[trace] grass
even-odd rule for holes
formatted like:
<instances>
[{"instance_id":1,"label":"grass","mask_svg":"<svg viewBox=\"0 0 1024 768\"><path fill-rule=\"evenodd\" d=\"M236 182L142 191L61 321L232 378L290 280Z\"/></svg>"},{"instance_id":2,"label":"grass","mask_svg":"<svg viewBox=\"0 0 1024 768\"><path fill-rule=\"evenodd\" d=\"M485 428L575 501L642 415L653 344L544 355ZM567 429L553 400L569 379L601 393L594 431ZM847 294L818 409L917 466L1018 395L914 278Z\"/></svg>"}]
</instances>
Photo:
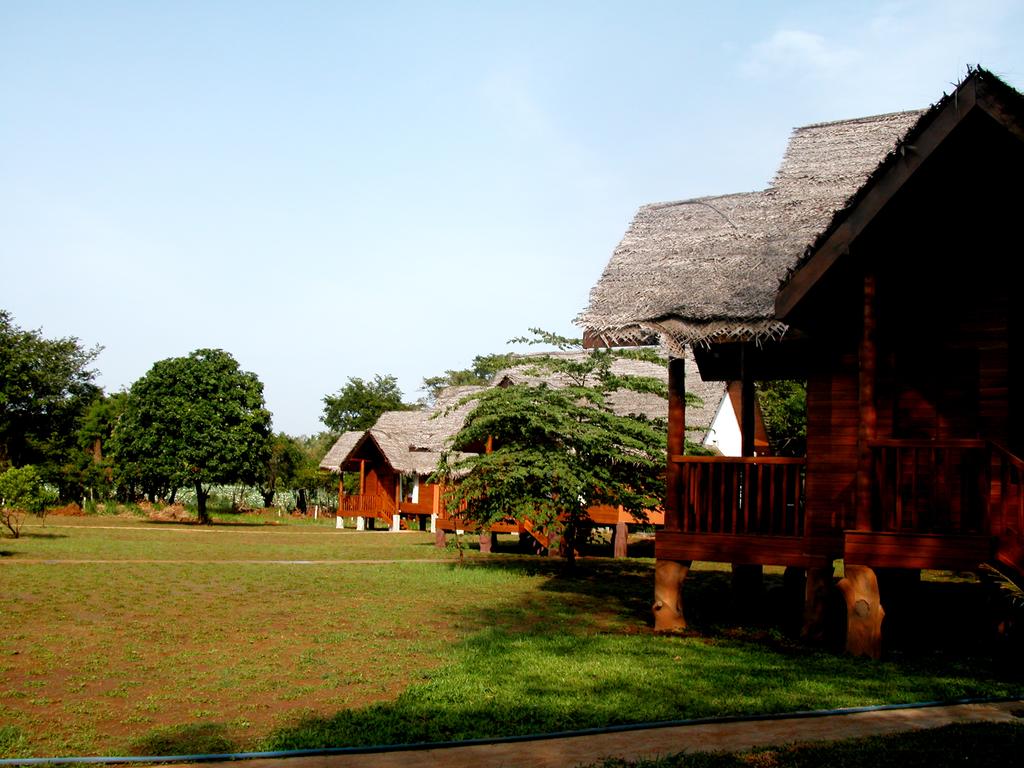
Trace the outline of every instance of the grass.
<instances>
[{"instance_id":1,"label":"grass","mask_svg":"<svg viewBox=\"0 0 1024 768\"><path fill-rule=\"evenodd\" d=\"M921 636L931 640L891 649L888 661L876 663L808 650L771 624L737 623L729 609L729 573L709 567L696 569L687 582L688 609L697 630L684 637L657 637L647 628L652 562L587 559L570 578L558 563L543 558L470 556L462 567L427 534L335 531L330 523L205 527L103 517L53 518L16 540L0 539L0 610L5 627L0 646L0 757L130 753L141 754L338 746L517 734L628 722L1018 693L1020 679L1015 666L1005 665L981 632L953 634L941 622L980 602L980 585L965 579L923 585ZM782 599L773 576L767 602Z\"/></svg>"},{"instance_id":2,"label":"grass","mask_svg":"<svg viewBox=\"0 0 1024 768\"><path fill-rule=\"evenodd\" d=\"M1016 724L977 723L964 725L952 725L933 730L886 736L852 739L833 743L794 745L735 754L715 754L703 753L681 754L659 759L634 762L611 759L591 768L818 768L823 765L832 768L945 768L967 765L983 768L1003 768L1014 763L1024 751L1024 725Z\"/></svg>"}]
</instances>

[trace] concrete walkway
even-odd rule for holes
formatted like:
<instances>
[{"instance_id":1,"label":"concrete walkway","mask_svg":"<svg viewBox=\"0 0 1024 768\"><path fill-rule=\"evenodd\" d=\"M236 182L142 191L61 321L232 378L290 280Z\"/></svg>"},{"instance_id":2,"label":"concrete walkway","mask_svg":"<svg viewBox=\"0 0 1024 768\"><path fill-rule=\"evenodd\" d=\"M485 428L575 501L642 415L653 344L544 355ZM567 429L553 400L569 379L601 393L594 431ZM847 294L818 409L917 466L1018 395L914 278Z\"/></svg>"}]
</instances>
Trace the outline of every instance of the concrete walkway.
<instances>
[{"instance_id":1,"label":"concrete walkway","mask_svg":"<svg viewBox=\"0 0 1024 768\"><path fill-rule=\"evenodd\" d=\"M288 768L425 768L442 765L448 768L566 768L597 763L607 758L618 758L635 761L684 752L737 752L759 747L853 738L935 728L955 723L986 722L1024 722L1024 704L1023 700L1002 703L966 704L883 710L843 714L734 722L701 723L677 726L627 730L604 734L572 736L519 742L359 754L244 760L229 763L236 768L267 768L284 765ZM203 763L208 766L228 763Z\"/></svg>"}]
</instances>

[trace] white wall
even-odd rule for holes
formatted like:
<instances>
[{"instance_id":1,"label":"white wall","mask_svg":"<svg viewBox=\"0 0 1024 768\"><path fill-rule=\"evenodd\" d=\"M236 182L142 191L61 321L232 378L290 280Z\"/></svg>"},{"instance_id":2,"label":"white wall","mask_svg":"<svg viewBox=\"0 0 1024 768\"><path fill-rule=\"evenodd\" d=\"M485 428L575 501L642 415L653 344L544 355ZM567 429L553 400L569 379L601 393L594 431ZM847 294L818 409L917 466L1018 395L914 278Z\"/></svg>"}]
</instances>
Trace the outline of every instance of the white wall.
<instances>
[{"instance_id":1,"label":"white wall","mask_svg":"<svg viewBox=\"0 0 1024 768\"><path fill-rule=\"evenodd\" d=\"M731 399L727 391L722 398L708 434L704 442L705 447L716 448L723 456L742 456L742 435L740 430L738 416L733 408Z\"/></svg>"}]
</instances>

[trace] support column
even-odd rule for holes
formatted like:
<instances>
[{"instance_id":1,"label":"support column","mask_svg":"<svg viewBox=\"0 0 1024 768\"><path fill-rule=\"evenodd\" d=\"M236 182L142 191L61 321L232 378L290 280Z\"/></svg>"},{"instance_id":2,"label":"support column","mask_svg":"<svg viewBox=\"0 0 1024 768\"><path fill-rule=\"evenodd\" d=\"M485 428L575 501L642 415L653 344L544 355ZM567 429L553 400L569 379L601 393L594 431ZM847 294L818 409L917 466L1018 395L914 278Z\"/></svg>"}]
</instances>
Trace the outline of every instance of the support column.
<instances>
[{"instance_id":1,"label":"support column","mask_svg":"<svg viewBox=\"0 0 1024 768\"><path fill-rule=\"evenodd\" d=\"M344 508L344 471L339 467L338 499L337 514L338 519L341 519Z\"/></svg>"},{"instance_id":2,"label":"support column","mask_svg":"<svg viewBox=\"0 0 1024 768\"><path fill-rule=\"evenodd\" d=\"M628 543L628 525L624 522L619 522L614 526L613 539L613 558L623 558L627 557Z\"/></svg>"},{"instance_id":3,"label":"support column","mask_svg":"<svg viewBox=\"0 0 1024 768\"><path fill-rule=\"evenodd\" d=\"M344 529L345 527L344 522L344 518L339 514L336 518L336 529Z\"/></svg>"},{"instance_id":4,"label":"support column","mask_svg":"<svg viewBox=\"0 0 1024 768\"><path fill-rule=\"evenodd\" d=\"M682 585L688 574L692 561L657 560L655 567L655 600L652 608L654 617L654 630L659 632L683 630L687 626L684 616L682 596Z\"/></svg>"},{"instance_id":5,"label":"support column","mask_svg":"<svg viewBox=\"0 0 1024 768\"><path fill-rule=\"evenodd\" d=\"M685 434L686 418L685 395L685 358L670 358L668 369L669 381L669 420L667 441L666 496L664 504L665 520L663 528L664 532L677 532L681 530L681 515L680 502L685 492L684 467L673 459L685 453ZM686 629L686 623L683 613L682 585L688 573L692 561L684 561L657 559L655 566L654 602L652 608L655 631L670 631Z\"/></svg>"},{"instance_id":6,"label":"support column","mask_svg":"<svg viewBox=\"0 0 1024 768\"><path fill-rule=\"evenodd\" d=\"M881 655L881 628L885 613L881 604L877 578L870 567L846 564L844 578L839 581L838 587L846 603L846 635L845 648L847 652L855 656L868 656L877 660Z\"/></svg>"},{"instance_id":7,"label":"support column","mask_svg":"<svg viewBox=\"0 0 1024 768\"><path fill-rule=\"evenodd\" d=\"M396 513L392 515L391 529L390 527L391 532L401 532L401 519L400 514Z\"/></svg>"},{"instance_id":8,"label":"support column","mask_svg":"<svg viewBox=\"0 0 1024 768\"><path fill-rule=\"evenodd\" d=\"M857 452L857 470L855 492L856 529L863 531L872 530L871 507L871 491L872 455L870 443L876 439L877 425L877 414L875 398L877 370L876 317L876 281L874 273L869 268L864 274L862 332L859 348L858 405L859 409Z\"/></svg>"},{"instance_id":9,"label":"support column","mask_svg":"<svg viewBox=\"0 0 1024 768\"><path fill-rule=\"evenodd\" d=\"M438 516L437 513L432 513L430 517L430 527L429 529L431 533L436 533L437 529L437 520Z\"/></svg>"},{"instance_id":10,"label":"support column","mask_svg":"<svg viewBox=\"0 0 1024 768\"><path fill-rule=\"evenodd\" d=\"M686 420L685 391L685 360L681 358L672 358L669 363L669 424L667 440L668 463L667 464L665 516L664 531L680 531L680 518L679 501L683 492L683 471L681 466L672 460L673 456L685 454L685 426Z\"/></svg>"},{"instance_id":11,"label":"support column","mask_svg":"<svg viewBox=\"0 0 1024 768\"><path fill-rule=\"evenodd\" d=\"M356 516L356 531L365 531L365 518L362 516Z\"/></svg>"},{"instance_id":12,"label":"support column","mask_svg":"<svg viewBox=\"0 0 1024 768\"><path fill-rule=\"evenodd\" d=\"M801 630L801 640L814 644L822 644L826 641L827 617L827 606L834 579L834 567L830 564L825 566L807 568L807 573L804 597L803 624Z\"/></svg>"},{"instance_id":13,"label":"support column","mask_svg":"<svg viewBox=\"0 0 1024 768\"><path fill-rule=\"evenodd\" d=\"M740 405L741 447L741 456L746 457L753 457L755 453L755 391L753 375L748 357L749 351L749 345L745 343L740 347L741 370L741 401Z\"/></svg>"}]
</instances>

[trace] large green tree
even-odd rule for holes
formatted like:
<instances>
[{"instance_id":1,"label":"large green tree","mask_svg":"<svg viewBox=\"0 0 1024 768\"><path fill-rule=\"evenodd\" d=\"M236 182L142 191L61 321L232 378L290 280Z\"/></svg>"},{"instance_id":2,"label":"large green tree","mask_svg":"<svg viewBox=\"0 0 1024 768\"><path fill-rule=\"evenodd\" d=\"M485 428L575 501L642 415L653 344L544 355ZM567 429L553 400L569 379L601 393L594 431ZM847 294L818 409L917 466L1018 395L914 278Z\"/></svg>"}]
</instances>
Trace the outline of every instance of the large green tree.
<instances>
[{"instance_id":1,"label":"large green tree","mask_svg":"<svg viewBox=\"0 0 1024 768\"><path fill-rule=\"evenodd\" d=\"M84 412L100 392L93 382L95 371L90 367L102 348L86 349L76 337L46 339L38 330L24 330L17 326L9 312L0 309L0 467L34 464L48 481L60 481L60 469L74 449L78 424Z\"/></svg>"},{"instance_id":2,"label":"large green tree","mask_svg":"<svg viewBox=\"0 0 1024 768\"><path fill-rule=\"evenodd\" d=\"M268 458L271 417L264 404L263 385L254 373L242 371L230 353L217 349L200 349L187 356L159 361L131 387L112 440L115 455L125 477L152 495L187 486L195 488L200 522L209 522L206 504L212 484L244 483L253 484L264 473Z\"/></svg>"},{"instance_id":3,"label":"large green tree","mask_svg":"<svg viewBox=\"0 0 1024 768\"><path fill-rule=\"evenodd\" d=\"M277 490L292 488L297 482L298 475L304 464L306 456L301 441L282 432L274 435L270 438L266 464L259 480L259 489L265 507L271 507Z\"/></svg>"},{"instance_id":4,"label":"large green tree","mask_svg":"<svg viewBox=\"0 0 1024 768\"><path fill-rule=\"evenodd\" d=\"M323 398L324 410L321 420L331 432L338 434L348 431L366 430L373 426L380 414L386 411L409 410L416 407L403 402L403 395L394 376L377 374L371 382L358 377L350 377L345 385L334 395L328 395Z\"/></svg>"},{"instance_id":5,"label":"large green tree","mask_svg":"<svg viewBox=\"0 0 1024 768\"><path fill-rule=\"evenodd\" d=\"M470 397L478 402L452 443L453 451L443 457L437 474L450 481L459 478L445 502L450 510L483 528L503 520L528 521L538 528L562 536L562 551L571 563L588 519L588 507L599 504L620 505L643 520L645 511L659 506L663 500L667 433L664 421L615 414L608 396L621 389L667 394L663 380L614 374L614 358L636 354L622 351L598 350L577 357L542 356L528 361L538 376L547 374L560 385L517 385L491 388ZM534 330L533 338L513 341L552 344L561 350L580 349L580 341ZM491 440L492 452L479 450Z\"/></svg>"}]
</instances>

